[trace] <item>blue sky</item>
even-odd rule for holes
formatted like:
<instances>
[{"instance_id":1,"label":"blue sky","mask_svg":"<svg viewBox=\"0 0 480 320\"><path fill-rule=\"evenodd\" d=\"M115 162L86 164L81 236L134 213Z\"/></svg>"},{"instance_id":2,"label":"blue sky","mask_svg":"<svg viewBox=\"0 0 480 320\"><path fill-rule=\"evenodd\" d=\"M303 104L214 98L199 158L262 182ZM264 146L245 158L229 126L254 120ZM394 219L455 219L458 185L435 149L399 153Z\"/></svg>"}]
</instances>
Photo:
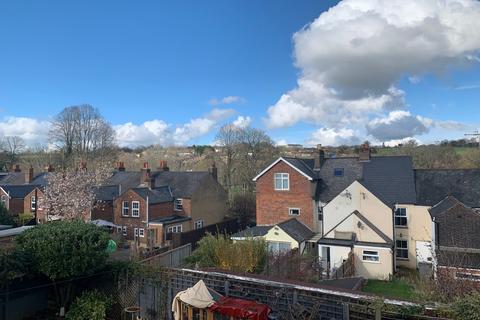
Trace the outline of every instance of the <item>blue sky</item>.
<instances>
[{"instance_id":1,"label":"blue sky","mask_svg":"<svg viewBox=\"0 0 480 320\"><path fill-rule=\"evenodd\" d=\"M319 143L330 144L353 143L365 138L376 141L397 140L413 137L425 142L446 138L460 138L464 131L472 131L480 122L480 64L476 59L480 44L476 43L449 54L460 60L441 64L431 63L445 57L434 56L424 61L426 68L420 68L417 61L404 65L404 72L398 69L387 82L401 92L402 105L394 108L382 106L368 110L364 123L374 121L366 128L351 119L359 117L350 110L341 113L342 119L326 119L320 100L333 98L305 94L298 80L304 79L306 74L315 74L315 81L331 91L346 92L352 88L350 84L333 80L339 77L317 61L329 54L329 64L336 53L310 46L322 46L323 40L329 37L322 28L307 27L323 12L336 5L336 1L193 1L12 1L0 3L0 119L0 132L4 135L20 135L32 144L45 142L49 119L66 106L87 103L97 107L118 132L121 144L144 144L153 143L172 144L211 143L219 125L237 120L266 130L276 141L309 144ZM369 97L373 99L392 94L377 88L361 87L362 94L351 97L334 97L330 105L345 109L345 102ZM330 18L333 31L345 32L336 23L342 20L342 8L337 6ZM413 132L409 132L390 125L398 119ZM291 38L304 27L303 40ZM288 105L280 101L284 94L290 95ZM445 130L446 122L455 124L455 129ZM292 110L292 115L283 115L284 110ZM336 48L336 44L328 45L328 39L324 47ZM367 80L373 76L361 70ZM339 64L348 64L350 60L341 60ZM310 51L319 56L308 57ZM397 109L402 112L391 115Z\"/></svg>"}]
</instances>

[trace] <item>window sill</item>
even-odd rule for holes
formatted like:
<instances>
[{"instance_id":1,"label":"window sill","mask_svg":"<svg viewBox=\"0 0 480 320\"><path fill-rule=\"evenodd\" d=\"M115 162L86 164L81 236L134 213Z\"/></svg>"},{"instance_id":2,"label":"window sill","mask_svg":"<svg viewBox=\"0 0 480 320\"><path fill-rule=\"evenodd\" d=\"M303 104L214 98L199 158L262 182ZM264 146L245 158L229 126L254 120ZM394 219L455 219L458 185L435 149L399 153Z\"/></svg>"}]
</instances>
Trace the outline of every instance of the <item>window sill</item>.
<instances>
[{"instance_id":1,"label":"window sill","mask_svg":"<svg viewBox=\"0 0 480 320\"><path fill-rule=\"evenodd\" d=\"M402 226L404 225L395 225L395 228L404 229L408 229L408 225Z\"/></svg>"},{"instance_id":2,"label":"window sill","mask_svg":"<svg viewBox=\"0 0 480 320\"><path fill-rule=\"evenodd\" d=\"M362 262L367 263L380 264L380 261L376 261L362 260Z\"/></svg>"},{"instance_id":3,"label":"window sill","mask_svg":"<svg viewBox=\"0 0 480 320\"><path fill-rule=\"evenodd\" d=\"M405 261L409 261L409 258L397 257L396 256L396 260Z\"/></svg>"}]
</instances>

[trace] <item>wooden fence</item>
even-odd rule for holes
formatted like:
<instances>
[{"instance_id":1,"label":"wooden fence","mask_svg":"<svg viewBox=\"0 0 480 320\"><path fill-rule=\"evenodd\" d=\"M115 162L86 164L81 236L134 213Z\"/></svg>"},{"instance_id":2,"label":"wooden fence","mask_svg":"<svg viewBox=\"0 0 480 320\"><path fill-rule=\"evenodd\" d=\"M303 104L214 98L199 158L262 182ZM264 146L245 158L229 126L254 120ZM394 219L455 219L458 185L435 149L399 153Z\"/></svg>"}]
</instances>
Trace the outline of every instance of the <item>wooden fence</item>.
<instances>
[{"instance_id":1,"label":"wooden fence","mask_svg":"<svg viewBox=\"0 0 480 320\"><path fill-rule=\"evenodd\" d=\"M142 294L139 300L141 311L140 316L150 319L150 315L147 310L153 314L158 314L158 305L164 303L163 307L170 308L175 294L192 286L201 279L205 282L207 286L223 295L245 299L255 300L269 305L276 319L288 320L293 319L285 315L292 314L292 309L299 306L304 310L316 310L315 316L310 319L339 319L343 320L370 319L375 320L386 319L393 320L402 319L421 320L442 319L428 316L410 316L398 313L385 313L374 303L375 299L373 296L350 290L335 289L327 286L280 282L263 279L258 277L233 275L221 272L203 271L184 269L173 269L168 271L168 278L166 299L159 301L155 298L161 290L158 285L142 281ZM416 306L410 302L386 299L384 303L407 308ZM172 320L172 313L167 313L167 319Z\"/></svg>"},{"instance_id":2,"label":"wooden fence","mask_svg":"<svg viewBox=\"0 0 480 320\"><path fill-rule=\"evenodd\" d=\"M139 262L147 265L160 267L171 268L177 268L181 266L185 258L191 255L192 247L190 243L179 247L159 254L145 259Z\"/></svg>"}]
</instances>

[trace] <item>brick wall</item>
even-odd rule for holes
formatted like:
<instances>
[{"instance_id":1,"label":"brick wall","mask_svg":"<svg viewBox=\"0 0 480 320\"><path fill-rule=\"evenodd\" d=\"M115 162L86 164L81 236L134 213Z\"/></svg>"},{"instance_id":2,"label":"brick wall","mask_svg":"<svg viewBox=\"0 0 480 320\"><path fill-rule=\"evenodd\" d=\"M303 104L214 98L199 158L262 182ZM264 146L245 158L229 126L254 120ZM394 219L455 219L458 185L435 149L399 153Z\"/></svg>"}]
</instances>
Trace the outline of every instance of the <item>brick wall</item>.
<instances>
[{"instance_id":1,"label":"brick wall","mask_svg":"<svg viewBox=\"0 0 480 320\"><path fill-rule=\"evenodd\" d=\"M313 211L313 203L311 195L311 182L304 176L282 161L280 161L266 173L257 180L256 189L256 216L257 224L262 225L267 225L276 224L289 219L295 217L301 221L310 228L314 230ZM274 187L274 173L288 173L290 182L289 190L285 191L277 191ZM289 208L300 208L300 216L293 216L289 215Z\"/></svg>"},{"instance_id":2,"label":"brick wall","mask_svg":"<svg viewBox=\"0 0 480 320\"><path fill-rule=\"evenodd\" d=\"M92 215L91 219L93 220L97 220L99 219L114 222L114 212L113 201L98 201L96 205L92 211Z\"/></svg>"},{"instance_id":3,"label":"brick wall","mask_svg":"<svg viewBox=\"0 0 480 320\"><path fill-rule=\"evenodd\" d=\"M114 223L119 226L127 226L127 235L125 238L128 240L134 240L134 228L141 228L145 229L145 233L147 233L146 227L146 223L142 222L147 220L146 213L146 201L136 193L131 190L129 190L122 195L114 201ZM132 209L131 202L134 201L139 201L140 211L139 217L132 217ZM129 201L129 211L128 216L122 216L122 205L123 201ZM146 243L146 235L144 238L138 239L142 242Z\"/></svg>"},{"instance_id":4,"label":"brick wall","mask_svg":"<svg viewBox=\"0 0 480 320\"><path fill-rule=\"evenodd\" d=\"M163 203L155 204L149 206L149 217L150 221L153 220L173 215L175 213L174 211L173 202L167 202Z\"/></svg>"}]
</instances>

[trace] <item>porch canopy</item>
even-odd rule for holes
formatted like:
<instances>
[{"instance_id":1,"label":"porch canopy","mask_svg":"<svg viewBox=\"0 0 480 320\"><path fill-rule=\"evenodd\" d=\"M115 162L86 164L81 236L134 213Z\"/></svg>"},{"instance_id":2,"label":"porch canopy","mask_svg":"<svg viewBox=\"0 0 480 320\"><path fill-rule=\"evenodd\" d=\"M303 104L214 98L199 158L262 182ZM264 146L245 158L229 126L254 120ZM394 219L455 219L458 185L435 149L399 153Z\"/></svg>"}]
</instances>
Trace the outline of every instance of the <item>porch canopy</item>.
<instances>
[{"instance_id":1,"label":"porch canopy","mask_svg":"<svg viewBox=\"0 0 480 320\"><path fill-rule=\"evenodd\" d=\"M267 305L259 303L255 301L234 298L228 297L223 297L208 308L213 311L224 315L231 316L237 318L243 319L258 320L267 320L270 309Z\"/></svg>"}]
</instances>

